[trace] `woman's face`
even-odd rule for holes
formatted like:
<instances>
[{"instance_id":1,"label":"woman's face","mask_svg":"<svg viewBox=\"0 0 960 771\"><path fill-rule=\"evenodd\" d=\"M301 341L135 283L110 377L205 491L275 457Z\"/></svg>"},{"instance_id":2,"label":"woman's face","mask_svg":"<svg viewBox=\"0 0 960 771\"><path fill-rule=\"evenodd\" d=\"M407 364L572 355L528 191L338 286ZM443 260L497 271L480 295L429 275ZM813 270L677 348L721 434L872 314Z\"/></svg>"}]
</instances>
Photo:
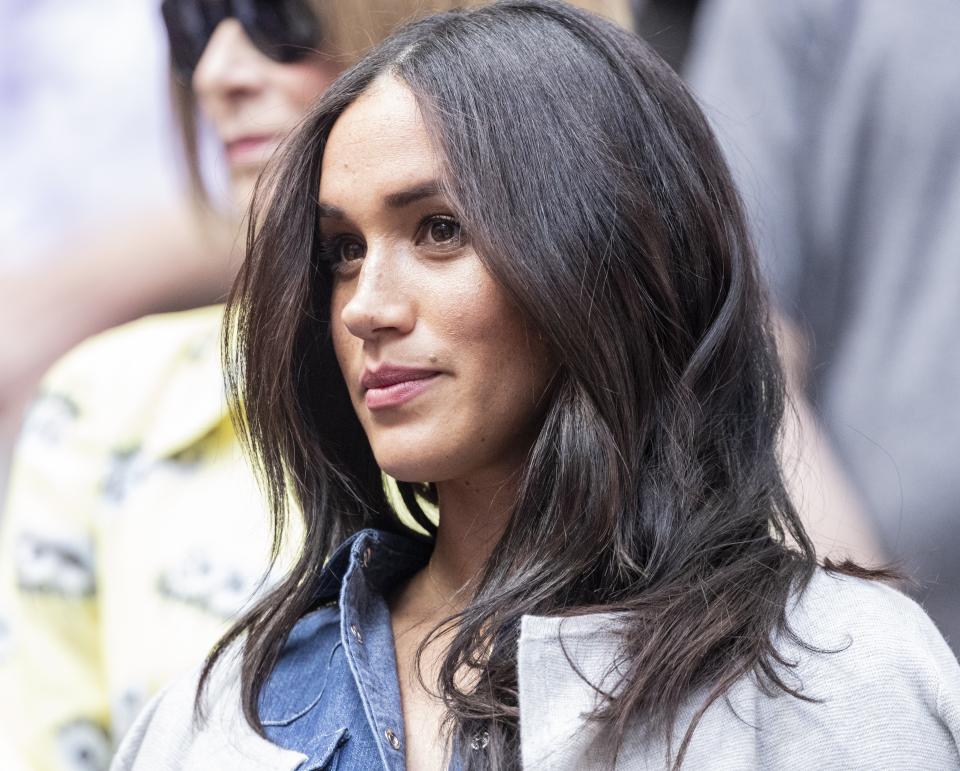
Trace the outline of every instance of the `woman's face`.
<instances>
[{"instance_id":1,"label":"woman's face","mask_svg":"<svg viewBox=\"0 0 960 771\"><path fill-rule=\"evenodd\" d=\"M237 20L229 17L221 22L214 31L194 73L192 85L202 111L212 124L224 147L235 201L242 208L247 204L258 174L286 134L300 121L309 105L326 90L339 73L334 66L317 56L294 63L278 63L265 56L254 46Z\"/></svg>"},{"instance_id":2,"label":"woman's face","mask_svg":"<svg viewBox=\"0 0 960 771\"><path fill-rule=\"evenodd\" d=\"M319 194L324 256L333 271L331 318L333 344L352 402L381 469L402 481L428 482L465 481L476 484L504 482L520 464L538 427L544 394L552 371L544 346L481 263L455 212L438 188L441 170L412 93L396 79L381 78L343 113L332 129L324 153Z\"/></svg>"}]
</instances>

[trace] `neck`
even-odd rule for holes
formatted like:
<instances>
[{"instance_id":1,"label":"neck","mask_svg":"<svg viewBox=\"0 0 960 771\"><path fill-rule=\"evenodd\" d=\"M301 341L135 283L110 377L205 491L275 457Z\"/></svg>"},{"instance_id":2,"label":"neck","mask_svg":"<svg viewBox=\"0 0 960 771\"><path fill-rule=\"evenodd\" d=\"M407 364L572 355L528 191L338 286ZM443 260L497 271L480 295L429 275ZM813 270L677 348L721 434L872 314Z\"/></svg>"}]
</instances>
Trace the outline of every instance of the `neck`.
<instances>
[{"instance_id":1,"label":"neck","mask_svg":"<svg viewBox=\"0 0 960 771\"><path fill-rule=\"evenodd\" d=\"M486 563L507 526L517 491L517 480L515 472L505 478L498 476L492 480L476 481L459 480L437 484L441 517L428 570L437 590L447 595L455 606L461 607L467 604Z\"/></svg>"}]
</instances>

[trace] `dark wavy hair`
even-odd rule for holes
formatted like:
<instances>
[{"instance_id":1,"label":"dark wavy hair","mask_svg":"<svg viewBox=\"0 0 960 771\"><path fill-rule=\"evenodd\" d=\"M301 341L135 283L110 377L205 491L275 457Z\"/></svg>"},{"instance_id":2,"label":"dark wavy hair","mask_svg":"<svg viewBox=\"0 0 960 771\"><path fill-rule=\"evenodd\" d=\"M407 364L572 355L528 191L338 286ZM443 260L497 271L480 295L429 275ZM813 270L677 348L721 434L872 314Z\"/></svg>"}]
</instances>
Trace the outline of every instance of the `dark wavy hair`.
<instances>
[{"instance_id":1,"label":"dark wavy hair","mask_svg":"<svg viewBox=\"0 0 960 771\"><path fill-rule=\"evenodd\" d=\"M275 516L275 554L288 517L288 495L303 512L304 546L289 576L239 620L208 659L202 683L228 644L242 636L242 701L247 721L260 732L257 698L294 623L316 606L319 567L335 547L360 528L405 529L386 498L379 469L349 399L329 338L331 277L318 256L319 231L316 201L325 143L337 118L381 75L396 77L414 93L444 165L446 191L489 272L546 342L558 367L541 428L525 460L509 525L491 554L470 605L453 619L456 629L435 688L443 698L467 769L519 766L517 643L521 617L623 611L621 682L597 707L602 747L615 754L634 719L670 735L682 703L700 688L710 694L669 761L678 765L701 714L739 678L752 672L771 688L805 698L785 682L776 637L790 634L785 612L791 593L802 591L816 567L814 549L784 488L777 451L785 393L767 309L738 196L705 118L675 73L638 38L609 22L564 4L510 0L478 9L444 13L410 25L382 43L331 87L259 189L247 258L229 304L225 354L232 391L246 409L239 427L257 463ZM431 490L402 482L403 497L417 513L416 497ZM485 752L468 751L480 730L490 732Z\"/></svg>"}]
</instances>

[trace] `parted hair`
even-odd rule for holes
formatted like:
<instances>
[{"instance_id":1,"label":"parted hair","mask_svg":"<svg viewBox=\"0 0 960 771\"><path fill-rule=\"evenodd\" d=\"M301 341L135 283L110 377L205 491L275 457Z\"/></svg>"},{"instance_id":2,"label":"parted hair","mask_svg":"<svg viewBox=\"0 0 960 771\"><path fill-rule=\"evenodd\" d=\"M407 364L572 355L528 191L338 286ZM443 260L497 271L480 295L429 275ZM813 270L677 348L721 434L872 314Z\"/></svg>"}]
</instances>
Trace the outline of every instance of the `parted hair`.
<instances>
[{"instance_id":1,"label":"parted hair","mask_svg":"<svg viewBox=\"0 0 960 771\"><path fill-rule=\"evenodd\" d=\"M447 193L486 268L543 339L558 367L541 425L524 462L509 524L487 562L469 606L450 620L454 630L437 682L424 683L442 697L466 769L519 767L517 647L521 617L621 611L618 687L603 694L593 718L601 724L598 751L615 754L634 721L671 736L681 706L697 691L709 695L670 751L669 763L679 765L700 715L738 679L751 673L771 689L806 698L787 683L776 639L792 635L785 612L792 595L803 590L817 564L814 549L786 492L778 456L785 391L765 298L738 196L706 120L677 75L643 41L609 21L562 3L509 0L471 10L446 12L414 23L396 33L338 79L287 146L272 175L258 186L245 263L229 303L224 354L234 396L246 407L238 425L259 467L281 540L291 498L304 516L304 547L289 576L240 619L207 661L206 676L228 644L241 637L243 707L248 721L260 732L256 700L294 623L316 606L320 566L335 547L360 528L404 529L385 496L382 476L349 399L331 344L331 275L318 255L319 227L316 203L325 143L336 120L378 77L395 77L413 92L442 162ZM399 484L415 514L418 496L431 496L430 485ZM483 750L471 750L471 740L484 730L490 735Z\"/></svg>"}]
</instances>

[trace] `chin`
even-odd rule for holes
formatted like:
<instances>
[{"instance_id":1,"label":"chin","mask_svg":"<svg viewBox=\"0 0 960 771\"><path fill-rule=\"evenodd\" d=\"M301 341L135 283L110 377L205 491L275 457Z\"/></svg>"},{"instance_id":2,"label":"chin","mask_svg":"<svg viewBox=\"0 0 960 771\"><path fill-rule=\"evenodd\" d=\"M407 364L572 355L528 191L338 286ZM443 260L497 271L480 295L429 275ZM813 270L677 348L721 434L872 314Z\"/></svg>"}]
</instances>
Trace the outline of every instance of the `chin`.
<instances>
[{"instance_id":1,"label":"chin","mask_svg":"<svg viewBox=\"0 0 960 771\"><path fill-rule=\"evenodd\" d=\"M378 456L377 463L383 472L397 481L418 484L425 484L433 482L439 478L437 469L429 464L422 463L409 458L388 459L382 462Z\"/></svg>"},{"instance_id":2,"label":"chin","mask_svg":"<svg viewBox=\"0 0 960 771\"><path fill-rule=\"evenodd\" d=\"M380 442L372 446L376 463L382 471L397 481L415 483L429 483L444 480L456 476L450 457L441 452L435 443L405 442Z\"/></svg>"}]
</instances>

